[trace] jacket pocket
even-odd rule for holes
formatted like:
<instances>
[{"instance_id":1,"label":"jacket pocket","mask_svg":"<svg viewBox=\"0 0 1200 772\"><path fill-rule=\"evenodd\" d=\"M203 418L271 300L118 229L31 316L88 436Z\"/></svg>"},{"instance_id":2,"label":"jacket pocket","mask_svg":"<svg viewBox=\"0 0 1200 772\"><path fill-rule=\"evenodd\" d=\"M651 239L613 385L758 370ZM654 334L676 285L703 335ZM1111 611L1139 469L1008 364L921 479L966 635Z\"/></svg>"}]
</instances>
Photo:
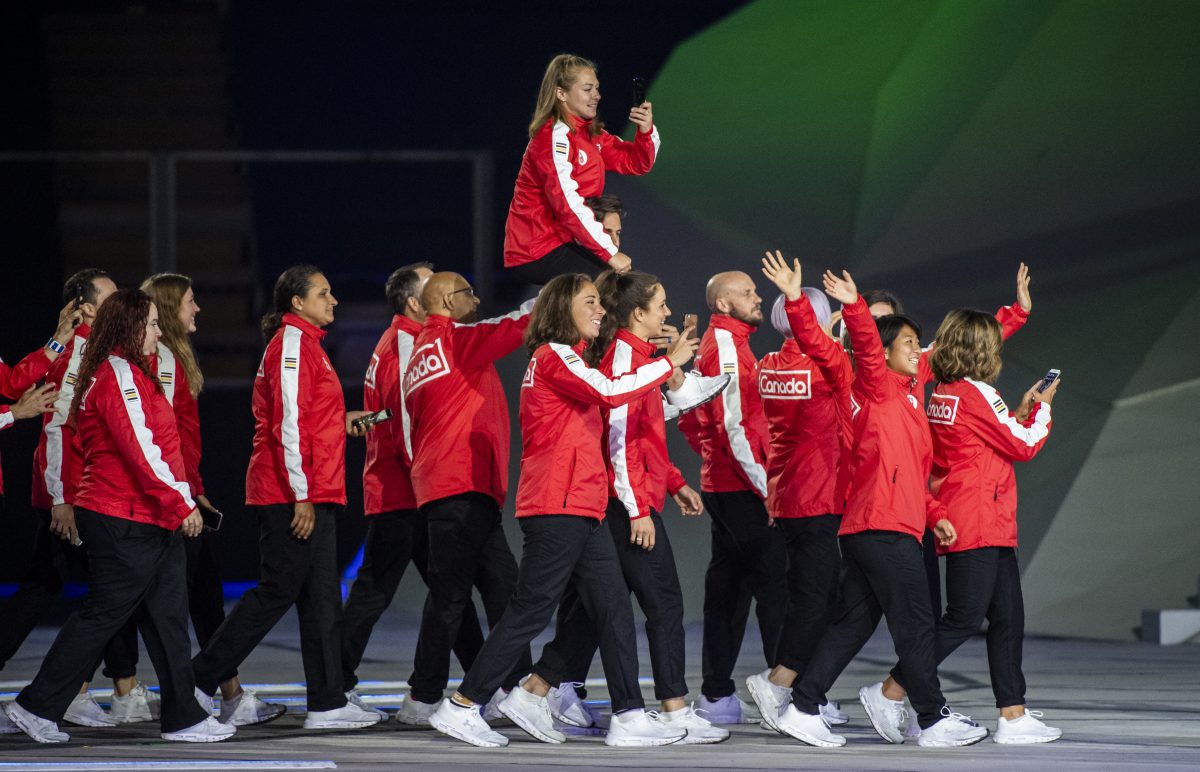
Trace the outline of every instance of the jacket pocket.
<instances>
[{"instance_id":1,"label":"jacket pocket","mask_svg":"<svg viewBox=\"0 0 1200 772\"><path fill-rule=\"evenodd\" d=\"M572 489L575 483L576 455L577 451L572 450L570 459L567 465L565 476L563 478L563 490L562 507L565 511L567 507Z\"/></svg>"}]
</instances>

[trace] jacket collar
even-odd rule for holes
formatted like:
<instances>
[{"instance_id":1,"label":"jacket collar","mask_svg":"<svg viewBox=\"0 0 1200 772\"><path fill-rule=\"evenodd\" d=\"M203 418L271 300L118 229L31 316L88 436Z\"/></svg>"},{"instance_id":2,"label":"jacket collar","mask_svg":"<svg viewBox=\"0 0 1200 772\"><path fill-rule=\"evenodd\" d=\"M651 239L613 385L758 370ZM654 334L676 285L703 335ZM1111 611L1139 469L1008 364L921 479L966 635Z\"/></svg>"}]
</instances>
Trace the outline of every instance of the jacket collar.
<instances>
[{"instance_id":1,"label":"jacket collar","mask_svg":"<svg viewBox=\"0 0 1200 772\"><path fill-rule=\"evenodd\" d=\"M401 314L393 315L391 323L392 329L402 331L415 337L419 332L422 326L421 324Z\"/></svg>"},{"instance_id":2,"label":"jacket collar","mask_svg":"<svg viewBox=\"0 0 1200 772\"><path fill-rule=\"evenodd\" d=\"M797 342L792 338L786 338L780 352L796 355L805 356L804 352L800 348Z\"/></svg>"},{"instance_id":3,"label":"jacket collar","mask_svg":"<svg viewBox=\"0 0 1200 772\"><path fill-rule=\"evenodd\" d=\"M569 116L570 123L573 131L574 132L590 134L590 128L593 121L574 116Z\"/></svg>"},{"instance_id":4,"label":"jacket collar","mask_svg":"<svg viewBox=\"0 0 1200 772\"><path fill-rule=\"evenodd\" d=\"M646 357L652 357L656 352L658 347L654 344L644 340L623 328L617 331L615 340L621 340L628 344L633 350Z\"/></svg>"},{"instance_id":5,"label":"jacket collar","mask_svg":"<svg viewBox=\"0 0 1200 772\"><path fill-rule=\"evenodd\" d=\"M87 323L81 323L74 328L74 335L86 339L89 337L91 328Z\"/></svg>"},{"instance_id":6,"label":"jacket collar","mask_svg":"<svg viewBox=\"0 0 1200 772\"><path fill-rule=\"evenodd\" d=\"M719 313L713 313L710 318L710 326L727 330L738 336L747 337L758 328L736 319L728 315Z\"/></svg>"},{"instance_id":7,"label":"jacket collar","mask_svg":"<svg viewBox=\"0 0 1200 772\"><path fill-rule=\"evenodd\" d=\"M917 377L911 376L896 372L888 368L887 371L888 375L894 379L898 386L911 392L917 383Z\"/></svg>"},{"instance_id":8,"label":"jacket collar","mask_svg":"<svg viewBox=\"0 0 1200 772\"><path fill-rule=\"evenodd\" d=\"M288 312L283 315L282 320L283 324L295 327L305 334L315 337L317 341L321 341L326 334L325 330L314 325L295 314Z\"/></svg>"},{"instance_id":9,"label":"jacket collar","mask_svg":"<svg viewBox=\"0 0 1200 772\"><path fill-rule=\"evenodd\" d=\"M425 326L433 328L438 327L444 327L446 328L453 327L456 323L452 317L431 313L426 317Z\"/></svg>"}]
</instances>

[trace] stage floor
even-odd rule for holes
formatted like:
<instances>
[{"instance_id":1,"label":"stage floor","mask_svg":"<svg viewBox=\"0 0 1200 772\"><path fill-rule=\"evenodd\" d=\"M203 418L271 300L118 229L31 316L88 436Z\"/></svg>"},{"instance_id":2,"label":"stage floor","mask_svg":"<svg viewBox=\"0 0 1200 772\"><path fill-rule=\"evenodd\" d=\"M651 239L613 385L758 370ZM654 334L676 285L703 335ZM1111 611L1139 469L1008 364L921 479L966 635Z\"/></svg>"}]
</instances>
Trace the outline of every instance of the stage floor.
<instances>
[{"instance_id":1,"label":"stage floor","mask_svg":"<svg viewBox=\"0 0 1200 772\"><path fill-rule=\"evenodd\" d=\"M289 704L289 714L270 725L245 729L225 743L196 745L160 741L155 723L107 729L66 728L73 740L66 745L38 745L21 735L0 735L0 769L189 769L316 768L385 769L403 765L416 769L473 770L534 766L539 770L605 768L670 770L853 769L1053 769L1057 771L1108 769L1200 769L1200 646L1157 647L1149 644L1029 639L1024 652L1030 707L1046 712L1046 722L1064 729L1064 738L1056 743L1027 747L998 746L989 740L961 749L922 749L914 745L889 746L873 732L855 696L860 685L879 680L891 663L890 639L880 630L830 693L851 715L851 724L838 730L849 737L843 749L815 749L751 725L734 727L732 740L715 746L671 746L633 751L607 748L599 737L573 737L563 746L539 744L511 725L497 727L513 741L506 749L479 750L428 730L415 729L390 722L367 730L319 733L302 731L302 673L294 614L288 616L241 669L243 679ZM388 615L380 623L360 674L368 701L392 711L399 705L415 642L415 620ZM994 730L995 720L983 639L975 638L954 655L941 670L942 687L954 708ZM1 675L5 701L33 674L56 631L39 628ZM738 673L739 684L761 664L754 631L750 631ZM689 681L695 690L699 683L699 627L688 629ZM607 696L599 680L588 698L602 700ZM151 666L143 653L145 680L154 683ZM642 672L649 673L649 662L642 639ZM601 676L598 660L591 675Z\"/></svg>"}]
</instances>

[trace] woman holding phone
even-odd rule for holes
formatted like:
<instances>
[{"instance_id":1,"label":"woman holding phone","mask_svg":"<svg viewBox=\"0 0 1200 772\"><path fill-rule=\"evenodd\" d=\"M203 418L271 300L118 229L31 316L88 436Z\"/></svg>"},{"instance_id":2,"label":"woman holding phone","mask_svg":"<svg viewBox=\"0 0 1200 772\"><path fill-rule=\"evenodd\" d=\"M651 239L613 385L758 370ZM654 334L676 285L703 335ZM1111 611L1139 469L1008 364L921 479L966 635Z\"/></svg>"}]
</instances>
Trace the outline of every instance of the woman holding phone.
<instances>
[{"instance_id":1,"label":"woman holding phone","mask_svg":"<svg viewBox=\"0 0 1200 772\"><path fill-rule=\"evenodd\" d=\"M654 165L660 142L649 101L633 106L628 117L638 128L632 143L607 133L597 115L600 93L595 64L582 57L562 53L551 60L543 76L529 130L530 140L523 157L505 227L504 265L532 284L543 285L559 274L581 272L595 278L605 267L623 273L631 269L631 257L620 251L584 200L603 194L606 170L635 175L647 174Z\"/></svg>"},{"instance_id":2,"label":"woman holding phone","mask_svg":"<svg viewBox=\"0 0 1200 772\"><path fill-rule=\"evenodd\" d=\"M698 342L688 334L678 337L664 357L657 357L614 379L587 365L581 354L597 338L605 311L595 286L586 274L566 274L550 280L538 296L526 334L526 345L533 356L522 381L520 407L522 438L521 474L516 500L516 516L525 537L517 586L503 617L493 629L458 691L440 705L430 721L442 733L481 747L505 747L507 738L491 730L479 713L529 642L547 626L571 578L594 626L613 704L613 717L605 743L614 746L664 745L682 740L688 730L661 723L645 712L640 691L632 609L612 538L604 524L609 485L601 448L603 429L601 408L618 408L658 389L676 368L691 359ZM554 729L546 696L552 685L536 671L498 705L499 710L534 738L547 743L564 743L566 736Z\"/></svg>"}]
</instances>

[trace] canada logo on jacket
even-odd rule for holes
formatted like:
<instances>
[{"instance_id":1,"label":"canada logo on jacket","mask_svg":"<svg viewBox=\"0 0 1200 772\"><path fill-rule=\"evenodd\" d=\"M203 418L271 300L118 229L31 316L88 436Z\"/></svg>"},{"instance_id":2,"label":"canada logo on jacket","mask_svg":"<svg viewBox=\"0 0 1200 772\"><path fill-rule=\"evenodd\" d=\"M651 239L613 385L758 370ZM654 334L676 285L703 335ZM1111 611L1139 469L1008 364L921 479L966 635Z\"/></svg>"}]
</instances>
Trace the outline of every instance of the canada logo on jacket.
<instances>
[{"instance_id":1,"label":"canada logo on jacket","mask_svg":"<svg viewBox=\"0 0 1200 772\"><path fill-rule=\"evenodd\" d=\"M811 398L811 370L768 370L764 369L759 372L758 389L762 399L806 400Z\"/></svg>"},{"instance_id":2,"label":"canada logo on jacket","mask_svg":"<svg viewBox=\"0 0 1200 772\"><path fill-rule=\"evenodd\" d=\"M521 388L532 388L534 385L534 377L537 361L532 359L531 359L522 379Z\"/></svg>"},{"instance_id":3,"label":"canada logo on jacket","mask_svg":"<svg viewBox=\"0 0 1200 772\"><path fill-rule=\"evenodd\" d=\"M929 422L946 425L954 425L959 401L959 397L952 395L934 393L931 397L926 411Z\"/></svg>"},{"instance_id":4,"label":"canada logo on jacket","mask_svg":"<svg viewBox=\"0 0 1200 772\"><path fill-rule=\"evenodd\" d=\"M408 395L428 382L449 374L450 368L445 355L441 340L439 339L422 346L413 352L412 360L404 380L404 391Z\"/></svg>"}]
</instances>

